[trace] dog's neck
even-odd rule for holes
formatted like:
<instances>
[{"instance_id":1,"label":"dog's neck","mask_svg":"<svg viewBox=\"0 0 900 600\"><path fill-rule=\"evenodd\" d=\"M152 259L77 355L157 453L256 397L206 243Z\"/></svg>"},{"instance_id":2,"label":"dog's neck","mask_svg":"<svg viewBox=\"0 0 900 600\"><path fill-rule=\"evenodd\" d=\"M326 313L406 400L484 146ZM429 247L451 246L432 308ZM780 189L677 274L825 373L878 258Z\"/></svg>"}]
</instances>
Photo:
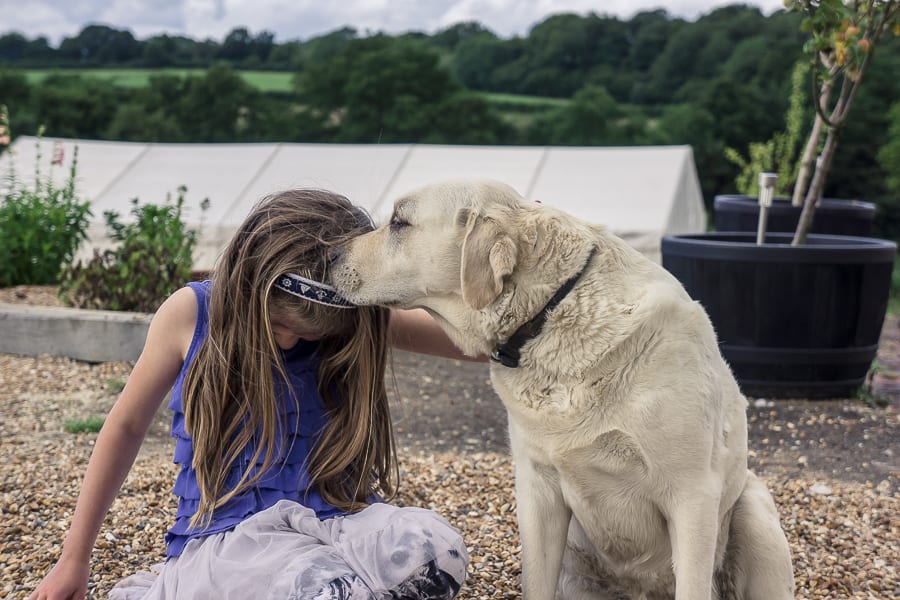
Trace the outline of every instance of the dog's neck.
<instances>
[{"instance_id":1,"label":"dog's neck","mask_svg":"<svg viewBox=\"0 0 900 600\"><path fill-rule=\"evenodd\" d=\"M530 319L518 327L506 341L496 346L490 355L492 361L509 368L518 368L521 350L526 343L540 334L549 314L558 306L578 282L596 253L597 249L595 245L591 250L581 269L561 285L545 305Z\"/></svg>"}]
</instances>

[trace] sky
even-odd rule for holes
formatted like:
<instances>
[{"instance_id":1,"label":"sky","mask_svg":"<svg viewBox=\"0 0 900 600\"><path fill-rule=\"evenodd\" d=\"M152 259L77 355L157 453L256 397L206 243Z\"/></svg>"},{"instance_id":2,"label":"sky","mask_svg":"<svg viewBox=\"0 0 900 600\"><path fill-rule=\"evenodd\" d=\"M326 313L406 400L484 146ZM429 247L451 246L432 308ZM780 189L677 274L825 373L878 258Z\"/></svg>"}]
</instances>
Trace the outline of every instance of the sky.
<instances>
[{"instance_id":1,"label":"sky","mask_svg":"<svg viewBox=\"0 0 900 600\"><path fill-rule=\"evenodd\" d=\"M716 7L737 3L741 1L665 0L282 0L0 0L0 34L16 30L30 39L45 35L54 47L65 37L73 37L87 24L101 24L128 30L141 40L160 33L179 34L198 40L209 38L220 41L235 27L245 27L253 34L266 30L274 33L276 42L309 39L345 26L355 27L361 34L380 32L395 34L413 30L430 34L460 22L477 20L501 37L525 36L532 26L552 14L571 12L583 15L592 12L628 19L638 11L664 8L670 15L693 20ZM747 0L741 3L757 6L767 15L783 7L783 0Z\"/></svg>"}]
</instances>

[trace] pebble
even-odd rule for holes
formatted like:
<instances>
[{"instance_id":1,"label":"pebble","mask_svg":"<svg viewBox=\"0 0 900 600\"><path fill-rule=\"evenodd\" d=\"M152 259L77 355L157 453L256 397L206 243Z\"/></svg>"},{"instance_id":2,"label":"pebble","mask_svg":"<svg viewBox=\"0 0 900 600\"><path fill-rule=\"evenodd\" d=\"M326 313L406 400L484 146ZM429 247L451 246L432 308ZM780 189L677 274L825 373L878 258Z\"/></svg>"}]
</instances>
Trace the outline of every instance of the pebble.
<instances>
[{"instance_id":1,"label":"pebble","mask_svg":"<svg viewBox=\"0 0 900 600\"><path fill-rule=\"evenodd\" d=\"M0 354L0 405L4 406L0 427L0 598L25 599L58 557L96 434L69 434L61 427L66 419L105 414L116 398L108 382L126 380L132 366L125 363L86 364L55 357L16 357ZM789 474L762 458L776 456L774 449L756 440L757 471L772 492L791 549L798 599L875 599L895 597L900 593L900 503L893 474L867 482L840 479L808 468ZM460 600L491 599L520 600L521 547L517 530L512 464L506 452L478 452L474 444L463 452L401 452L402 485L396 504L421 506L438 511L463 533L472 560ZM91 597L103 598L119 579L163 560L165 551L163 538L174 517L175 508L170 491L175 475L165 421L160 433L144 447L104 523L94 552L89 588ZM845 417L811 413L798 420L772 424L791 431ZM772 402L761 398L750 404L759 409L772 408ZM878 452L891 462L895 451ZM821 449L826 441L813 439Z\"/></svg>"},{"instance_id":2,"label":"pebble","mask_svg":"<svg viewBox=\"0 0 900 600\"><path fill-rule=\"evenodd\" d=\"M859 483L772 477L766 480L775 498L792 551L798 598L883 598L886 591L900 590L900 579L894 566L900 563L898 514L900 503L886 480L870 486ZM502 598L520 599L521 548L516 527L512 464L508 455L494 452L474 452L466 454L440 453L402 456L403 483L396 504L424 506L439 512L462 532L471 556L468 579L458 599ZM25 411L4 420L4 446L12 453L0 465L0 581L0 597L25 598L57 559L91 448L92 434L66 435L70 443L53 453L26 426L35 413ZM142 453L103 527L93 557L91 597L103 597L119 579L164 559L163 537L175 514L169 490L174 477L168 453ZM43 396L39 401L47 407L62 401ZM26 483L39 473L41 486ZM34 528L35 520L55 526ZM55 436L51 430L41 435Z\"/></svg>"},{"instance_id":3,"label":"pebble","mask_svg":"<svg viewBox=\"0 0 900 600\"><path fill-rule=\"evenodd\" d=\"M824 496L828 496L832 494L832 489L830 486L823 484L817 483L810 486L809 490L810 494Z\"/></svg>"}]
</instances>

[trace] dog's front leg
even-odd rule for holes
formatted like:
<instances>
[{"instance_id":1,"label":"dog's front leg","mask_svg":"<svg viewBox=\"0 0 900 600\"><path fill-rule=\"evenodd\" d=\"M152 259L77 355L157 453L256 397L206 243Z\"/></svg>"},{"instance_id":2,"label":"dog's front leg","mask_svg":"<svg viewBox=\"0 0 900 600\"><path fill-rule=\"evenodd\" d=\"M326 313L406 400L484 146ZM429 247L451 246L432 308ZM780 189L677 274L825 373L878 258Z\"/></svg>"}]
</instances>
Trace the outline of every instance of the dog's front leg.
<instances>
[{"instance_id":1,"label":"dog's front leg","mask_svg":"<svg viewBox=\"0 0 900 600\"><path fill-rule=\"evenodd\" d=\"M529 457L516 463L516 483L517 515L522 546L522 564L523 600L553 600L556 592L571 514L561 493L558 474L552 466L536 464Z\"/></svg>"},{"instance_id":2,"label":"dog's front leg","mask_svg":"<svg viewBox=\"0 0 900 600\"><path fill-rule=\"evenodd\" d=\"M676 589L675 600L712 600L712 586L719 521L718 517L719 497L715 492L716 486L711 483L707 485L696 485L692 491L684 490L669 516L668 527L671 540ZM702 494L697 489L706 490Z\"/></svg>"}]
</instances>

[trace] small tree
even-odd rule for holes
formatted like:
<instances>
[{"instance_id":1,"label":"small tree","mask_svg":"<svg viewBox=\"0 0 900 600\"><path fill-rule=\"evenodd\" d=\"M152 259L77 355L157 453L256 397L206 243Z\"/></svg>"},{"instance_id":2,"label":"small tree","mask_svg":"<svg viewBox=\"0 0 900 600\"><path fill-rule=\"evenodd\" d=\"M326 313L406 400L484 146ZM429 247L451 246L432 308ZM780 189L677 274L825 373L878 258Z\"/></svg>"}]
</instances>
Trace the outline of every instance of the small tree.
<instances>
[{"instance_id":1,"label":"small tree","mask_svg":"<svg viewBox=\"0 0 900 600\"><path fill-rule=\"evenodd\" d=\"M806 101L805 78L808 68L803 62L797 64L793 70L788 110L785 117L785 130L775 133L771 139L765 142L750 142L748 149L748 157L743 157L735 148L725 147L725 157L741 169L735 181L738 192L745 195L754 196L758 194L759 173L764 172L775 172L777 177L774 193L778 197L788 194L797 176L797 167L796 154L801 139L804 120L804 106Z\"/></svg>"},{"instance_id":2,"label":"small tree","mask_svg":"<svg viewBox=\"0 0 900 600\"><path fill-rule=\"evenodd\" d=\"M889 131L888 142L879 150L878 159L882 169L886 174L885 186L890 193L882 207L880 228L887 239L900 239L900 101L896 101L891 107L889 113ZM899 302L900 300L900 263L895 268L897 275L894 288Z\"/></svg>"},{"instance_id":3,"label":"small tree","mask_svg":"<svg viewBox=\"0 0 900 600\"><path fill-rule=\"evenodd\" d=\"M822 196L826 179L831 167L839 139L868 67L872 59L874 47L888 29L892 29L895 35L900 35L900 0L785 0L786 9L805 13L801 27L811 35L804 47L812 62L812 98L816 110L813 125L802 154L792 200L794 205L803 207L792 244L797 245L805 243L817 205Z\"/></svg>"}]
</instances>

